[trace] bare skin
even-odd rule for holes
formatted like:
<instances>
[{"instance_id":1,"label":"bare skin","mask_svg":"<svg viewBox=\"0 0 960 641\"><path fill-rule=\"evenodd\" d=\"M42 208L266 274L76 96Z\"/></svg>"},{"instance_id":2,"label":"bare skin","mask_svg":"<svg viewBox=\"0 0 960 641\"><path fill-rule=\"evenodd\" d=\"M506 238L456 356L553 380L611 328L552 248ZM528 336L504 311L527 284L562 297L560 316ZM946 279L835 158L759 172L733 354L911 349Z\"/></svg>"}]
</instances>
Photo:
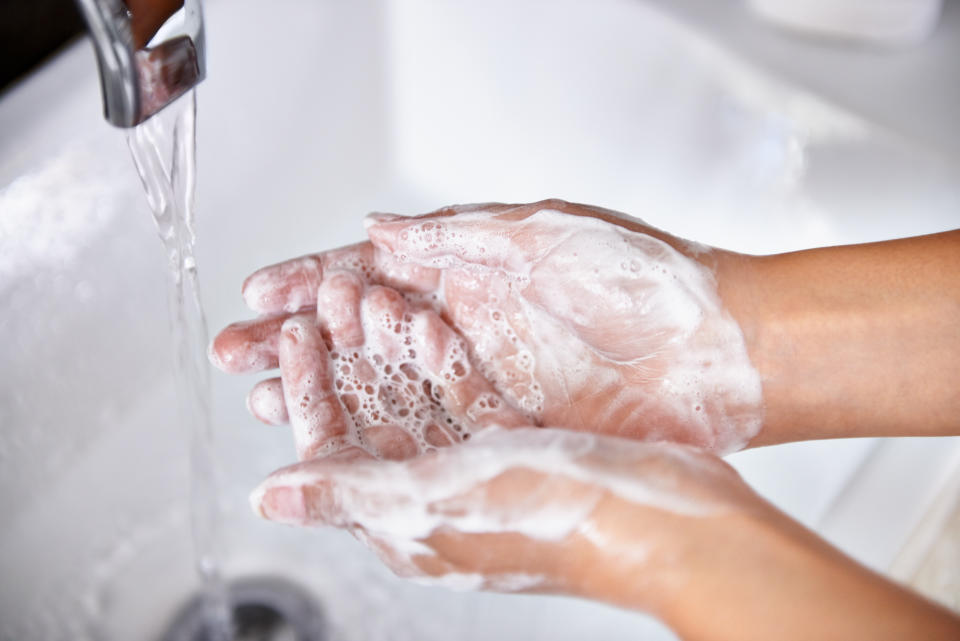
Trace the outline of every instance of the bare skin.
<instances>
[{"instance_id":1,"label":"bare skin","mask_svg":"<svg viewBox=\"0 0 960 641\"><path fill-rule=\"evenodd\" d=\"M723 430L712 441L668 410L631 418L628 426L590 425L589 416L605 416L580 395L544 393L546 404L534 423L567 429L554 431L522 429L531 412L516 401L515 380L486 379L472 366L459 393L435 397L431 417L462 422L473 430L502 422L512 429L461 446L430 451L411 446L384 418L353 420L360 432L394 434L390 438L338 443L351 406L331 374L328 351L382 340L361 321L374 309L389 308L430 317L425 345L441 346L459 339L477 348L475 289L462 286L479 275L489 291L501 274L476 268L471 250L446 247L434 270L427 255L417 262L395 244L405 229L425 221L381 217L369 229L374 242L266 268L248 279L243 292L253 310L273 316L227 328L211 346L213 362L232 372L262 371L280 365L282 377L258 384L249 404L254 414L269 423L292 421L302 463L273 475L255 496L255 508L266 518L299 525L332 525L349 529L401 575L425 578L477 574L484 588L570 594L654 613L686 639L951 639L960 637L960 619L860 566L759 498L721 458L686 446L640 440L679 441L723 450ZM772 257L750 257L695 246L605 210L552 201L526 206L486 206L507 230L543 209L596 218L651 236L712 272L723 308L741 327L745 348L762 381L762 428L749 445L838 436L958 433L960 365L960 232L858 247L824 249ZM565 323L574 337L608 354L637 347L633 337ZM530 510L577 526L545 538L524 533ZM497 414L470 424L462 398L496 397ZM722 389L711 411L736 429L739 409ZM428 355L441 350L420 350L409 366L434 381L441 371ZM564 313L528 287L514 293L563 319ZM304 392L330 406L327 413L298 414ZM465 470L481 474L451 497L443 493ZM426 531L403 531L394 525L414 523L426 513L431 520ZM503 459L511 465L483 477L484 464ZM442 210L431 217L457 219L459 210ZM588 293L572 283L571 295L582 301ZM532 583L516 583L515 574L538 578ZM535 264L549 276L549 261ZM555 276L575 282L563 268ZM669 349L652 348L669 361Z\"/></svg>"},{"instance_id":2,"label":"bare skin","mask_svg":"<svg viewBox=\"0 0 960 641\"><path fill-rule=\"evenodd\" d=\"M926 236L862 245L818 249L764 257L732 257L718 274L723 299L744 330L753 362L763 374L766 415L764 427L752 446L820 438L877 436L943 436L960 434L960 295L960 230Z\"/></svg>"}]
</instances>

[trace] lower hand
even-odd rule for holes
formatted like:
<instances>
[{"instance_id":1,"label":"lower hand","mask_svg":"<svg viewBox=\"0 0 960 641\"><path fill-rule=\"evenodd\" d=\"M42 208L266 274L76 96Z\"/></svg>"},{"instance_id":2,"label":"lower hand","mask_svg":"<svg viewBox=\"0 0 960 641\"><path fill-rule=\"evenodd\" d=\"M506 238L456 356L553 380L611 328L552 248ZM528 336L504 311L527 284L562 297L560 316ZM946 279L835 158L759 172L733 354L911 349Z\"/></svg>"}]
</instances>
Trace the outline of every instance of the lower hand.
<instances>
[{"instance_id":1,"label":"lower hand","mask_svg":"<svg viewBox=\"0 0 960 641\"><path fill-rule=\"evenodd\" d=\"M476 434L469 442L398 461L381 461L346 451L300 463L273 473L250 498L255 510L267 519L299 526L329 525L349 530L401 576L463 589L560 593L605 600L636 609L655 610L665 605L667 592L681 588L672 582L685 561L685 549L720 520L768 509L723 460L687 446L643 443L564 430L529 428L492 428Z\"/></svg>"}]
</instances>

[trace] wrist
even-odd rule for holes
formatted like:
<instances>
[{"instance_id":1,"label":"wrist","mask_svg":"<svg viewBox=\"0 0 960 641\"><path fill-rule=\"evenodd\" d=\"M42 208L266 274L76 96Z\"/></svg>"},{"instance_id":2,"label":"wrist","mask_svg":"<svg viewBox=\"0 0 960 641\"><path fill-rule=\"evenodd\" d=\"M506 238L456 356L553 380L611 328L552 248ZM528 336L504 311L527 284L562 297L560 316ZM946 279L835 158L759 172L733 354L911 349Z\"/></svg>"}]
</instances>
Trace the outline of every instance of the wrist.
<instances>
[{"instance_id":1,"label":"wrist","mask_svg":"<svg viewBox=\"0 0 960 641\"><path fill-rule=\"evenodd\" d=\"M740 330L751 366L756 370L761 382L761 410L764 417L760 431L751 440L748 446L764 445L785 441L779 435L783 410L783 398L778 393L784 382L781 364L791 359L781 357L778 346L783 344L782 340L784 328L780 326L778 317L768 297L768 277L762 257L754 256L721 250L712 251L710 267L716 278L718 293L725 311L733 318Z\"/></svg>"},{"instance_id":2,"label":"wrist","mask_svg":"<svg viewBox=\"0 0 960 641\"><path fill-rule=\"evenodd\" d=\"M857 382L864 376L862 359L869 358L871 340L878 329L870 325L885 322L866 302L850 296L849 288L832 286L827 257L820 254L831 250L813 250L796 254L756 256L719 252L715 269L719 293L725 307L740 327L749 358L761 378L764 417L761 431L748 443L751 447L818 438L857 436L856 429L864 418L857 408L870 407L871 400L859 398L865 388Z\"/></svg>"},{"instance_id":3,"label":"wrist","mask_svg":"<svg viewBox=\"0 0 960 641\"><path fill-rule=\"evenodd\" d=\"M688 545L681 566L681 577L661 611L662 620L687 641L745 641L775 639L782 641L808 641L812 639L846 639L850 641L891 641L908 638L956 639L960 633L960 622L955 615L863 567L767 504L759 510L722 516L690 529L698 531L697 542Z\"/></svg>"},{"instance_id":4,"label":"wrist","mask_svg":"<svg viewBox=\"0 0 960 641\"><path fill-rule=\"evenodd\" d=\"M946 435L956 433L960 395L954 382L960 374L960 346L957 329L960 318L960 289L954 276L960 266L960 232L862 245L823 248L757 258L718 251L716 272L722 303L741 327L749 356L762 379L765 416L763 428L750 444L754 446L814 438L913 435Z\"/></svg>"},{"instance_id":5,"label":"wrist","mask_svg":"<svg viewBox=\"0 0 960 641\"><path fill-rule=\"evenodd\" d=\"M750 556L747 552L753 532L742 521L731 517L697 517L638 505L609 494L598 506L589 519L578 531L575 537L581 561L571 569L569 584L573 593L582 597L652 614L672 626L680 622L678 615L693 611L696 615L702 611L698 601L689 596L692 587L703 584L704 576L723 577L736 575L735 563L717 563L716 554L730 555L733 559ZM753 499L757 496L743 486ZM760 502L760 510L770 507Z\"/></svg>"}]
</instances>

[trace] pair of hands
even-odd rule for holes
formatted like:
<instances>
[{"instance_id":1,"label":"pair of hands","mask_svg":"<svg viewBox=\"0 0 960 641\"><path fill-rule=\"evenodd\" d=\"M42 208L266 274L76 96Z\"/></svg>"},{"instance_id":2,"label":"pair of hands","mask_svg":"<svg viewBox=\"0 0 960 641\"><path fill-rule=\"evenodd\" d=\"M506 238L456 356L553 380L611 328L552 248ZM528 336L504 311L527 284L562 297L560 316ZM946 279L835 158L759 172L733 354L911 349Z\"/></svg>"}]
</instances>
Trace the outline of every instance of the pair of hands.
<instances>
[{"instance_id":1,"label":"pair of hands","mask_svg":"<svg viewBox=\"0 0 960 641\"><path fill-rule=\"evenodd\" d=\"M251 497L256 510L269 519L301 525L326 524L351 530L399 574L478 588L564 592L654 610L666 598L665 577L677 577L675 561L694 530L706 541L713 526L736 514L771 511L722 460L708 453L742 448L759 430L762 414L759 376L750 364L739 328L722 306L711 269L722 253L686 243L612 212L556 200L526 205L482 205L448 208L416 219L377 214L368 219L369 242L268 267L247 278L242 294L259 318L226 327L211 345L211 360L223 370L238 374L280 367L280 377L257 383L247 401L252 414L267 423L291 423L300 463L274 473Z\"/></svg>"},{"instance_id":2,"label":"pair of hands","mask_svg":"<svg viewBox=\"0 0 960 641\"><path fill-rule=\"evenodd\" d=\"M554 200L528 205L481 205L446 209L417 218L380 215L368 218L369 242L264 268L246 280L243 297L260 318L228 326L212 344L211 359L225 371L244 373L280 368L281 376L258 383L247 400L253 414L268 423L291 423L300 463L274 473L251 497L256 511L270 519L300 525L332 525L350 530L399 574L466 588L565 593L653 613L687 639L957 639L960 618L854 563L757 496L717 454L752 445L831 437L957 434L960 289L960 231L859 246L826 248L773 256L749 257L690 244L613 212Z\"/></svg>"}]
</instances>

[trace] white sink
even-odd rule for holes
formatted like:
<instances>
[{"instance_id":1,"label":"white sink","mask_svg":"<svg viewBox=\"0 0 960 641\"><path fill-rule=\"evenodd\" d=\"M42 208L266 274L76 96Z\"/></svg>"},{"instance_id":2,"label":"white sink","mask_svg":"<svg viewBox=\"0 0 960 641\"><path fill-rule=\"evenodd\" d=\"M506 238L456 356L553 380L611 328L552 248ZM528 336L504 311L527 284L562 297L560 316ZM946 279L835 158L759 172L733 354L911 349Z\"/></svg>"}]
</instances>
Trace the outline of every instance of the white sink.
<instances>
[{"instance_id":1,"label":"white sink","mask_svg":"<svg viewBox=\"0 0 960 641\"><path fill-rule=\"evenodd\" d=\"M690 238L750 252L769 252L932 232L960 226L960 174L956 166L756 70L639 0L449 3L410 0L351 2L283 1L208 2L208 80L199 88L199 266L212 328L246 315L238 292L241 279L258 265L359 240L362 215L371 210L423 211L455 201L524 201L554 196L617 208ZM0 361L0 639L156 639L179 604L195 589L187 521L186 433L175 423L165 302L165 264L121 133L103 122L92 48L82 41L0 99L0 321L5 338ZM225 479L223 556L227 577L278 573L308 586L324 606L340 639L672 639L670 632L645 616L565 599L453 593L411 585L388 576L356 542L339 532L292 530L260 522L249 513L245 494L266 472L293 459L287 433L259 425L242 409L245 392L256 378L217 376L214 385L214 412ZM742 453L731 458L762 493L860 559L882 570L888 567L960 450L956 440L802 443ZM901 490L882 501L870 500L885 481Z\"/></svg>"}]
</instances>

